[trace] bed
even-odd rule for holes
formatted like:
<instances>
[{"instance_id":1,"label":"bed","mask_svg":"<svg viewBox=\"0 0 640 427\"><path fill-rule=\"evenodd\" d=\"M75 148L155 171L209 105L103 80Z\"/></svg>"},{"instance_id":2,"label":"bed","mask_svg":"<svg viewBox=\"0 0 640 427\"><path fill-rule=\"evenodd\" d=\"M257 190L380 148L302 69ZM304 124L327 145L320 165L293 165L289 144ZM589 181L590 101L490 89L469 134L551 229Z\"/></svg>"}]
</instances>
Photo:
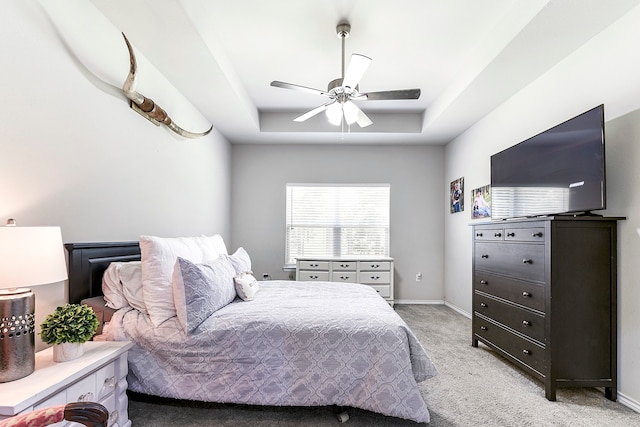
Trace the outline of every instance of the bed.
<instances>
[{"instance_id":1,"label":"bed","mask_svg":"<svg viewBox=\"0 0 640 427\"><path fill-rule=\"evenodd\" d=\"M147 395L210 402L284 406L323 406L354 407L422 423L429 422L429 412L417 384L436 375L436 369L416 337L394 310L371 287L364 285L326 282L262 281L254 283L258 290L252 298L245 300L234 294L232 301L203 314L200 305L188 302L197 299L189 289L189 272L210 272L212 261L188 263L180 256L171 260L174 300L145 292L139 294L150 300L137 301L129 294L130 304L111 311L107 317L108 323L100 339L134 341L128 356L129 372L127 379L129 390ZM119 266L144 265L149 255L148 240L138 242L72 243L65 245L69 253L69 302L76 303L92 298L108 298L103 295L103 276ZM237 274L239 248L233 255L226 254L226 248L219 249L217 261L228 258ZM145 303L151 306L155 303L174 309L159 317L145 310ZM199 301L204 304L219 297L206 296ZM235 287L239 296L241 291L237 281ZM167 256L161 256L162 262L167 264Z\"/></svg>"}]
</instances>

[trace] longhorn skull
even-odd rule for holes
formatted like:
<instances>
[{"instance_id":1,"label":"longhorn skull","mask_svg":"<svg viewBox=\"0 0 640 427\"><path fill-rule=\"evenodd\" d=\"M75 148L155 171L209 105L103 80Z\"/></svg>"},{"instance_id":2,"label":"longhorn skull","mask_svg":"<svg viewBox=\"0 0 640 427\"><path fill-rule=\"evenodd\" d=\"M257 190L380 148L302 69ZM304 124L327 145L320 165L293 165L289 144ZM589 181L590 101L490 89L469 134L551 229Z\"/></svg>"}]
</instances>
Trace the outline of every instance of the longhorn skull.
<instances>
[{"instance_id":1,"label":"longhorn skull","mask_svg":"<svg viewBox=\"0 0 640 427\"><path fill-rule=\"evenodd\" d=\"M125 34L122 33L129 52L130 60L130 70L122 89L125 95L130 101L131 108L138 112L146 118L157 125L163 124L176 133L184 137L191 138L195 138L206 135L212 131L213 125L207 131L200 133L196 133L184 130L172 121L165 111L151 99L135 91L135 80L137 68L136 59L132 48Z\"/></svg>"}]
</instances>

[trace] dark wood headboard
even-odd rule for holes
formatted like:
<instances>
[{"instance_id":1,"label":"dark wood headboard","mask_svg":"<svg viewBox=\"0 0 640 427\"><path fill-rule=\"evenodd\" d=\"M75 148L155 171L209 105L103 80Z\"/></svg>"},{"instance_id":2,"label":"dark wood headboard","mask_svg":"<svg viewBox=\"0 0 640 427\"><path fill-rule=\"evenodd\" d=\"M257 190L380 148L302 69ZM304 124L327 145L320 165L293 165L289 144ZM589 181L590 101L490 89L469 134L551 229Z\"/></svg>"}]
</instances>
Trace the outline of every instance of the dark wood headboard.
<instances>
[{"instance_id":1,"label":"dark wood headboard","mask_svg":"<svg viewBox=\"0 0 640 427\"><path fill-rule=\"evenodd\" d=\"M69 303L79 303L84 299L102 295L102 277L105 270L111 262L119 261L123 262L140 260L140 251L139 242L110 242L88 243L66 243L65 247L69 256Z\"/></svg>"}]
</instances>

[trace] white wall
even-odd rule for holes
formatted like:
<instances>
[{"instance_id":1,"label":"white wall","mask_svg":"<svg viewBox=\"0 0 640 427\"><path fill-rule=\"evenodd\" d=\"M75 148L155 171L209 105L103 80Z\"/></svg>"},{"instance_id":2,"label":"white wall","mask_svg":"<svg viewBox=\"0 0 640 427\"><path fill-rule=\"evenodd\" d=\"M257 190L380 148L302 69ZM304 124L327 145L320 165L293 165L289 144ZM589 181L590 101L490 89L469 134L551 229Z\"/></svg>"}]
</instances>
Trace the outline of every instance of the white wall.
<instances>
[{"instance_id":1,"label":"white wall","mask_svg":"<svg viewBox=\"0 0 640 427\"><path fill-rule=\"evenodd\" d=\"M232 249L242 246L251 254L253 272L260 277L265 271L273 278L286 278L287 274L283 272L285 236L285 184L290 183L389 183L391 187L391 242L390 255L395 258L395 299L408 302L443 301L443 217L445 209L440 203L437 189L442 187L444 174L444 146L420 146L306 145L302 146L282 145L254 145L234 144L232 151ZM423 282L415 282L416 272L423 272Z\"/></svg>"},{"instance_id":2,"label":"white wall","mask_svg":"<svg viewBox=\"0 0 640 427\"><path fill-rule=\"evenodd\" d=\"M624 216L628 219L619 223L618 267L618 350L619 388L621 400L640 410L640 363L637 356L640 352L640 292L636 283L640 268L635 258L640 249L640 237L635 231L640 225L640 197L635 194L640 182L637 166L640 162L640 80L640 52L636 47L640 34L640 6L628 14L479 122L446 147L446 182L465 176L465 197L470 198L469 190L490 183L489 156L599 104L605 104L607 173L607 210L599 212L611 216ZM445 216L445 294L448 302L466 312L471 313L471 232L468 215ZM442 200L448 201L449 187L443 186Z\"/></svg>"},{"instance_id":3,"label":"white wall","mask_svg":"<svg viewBox=\"0 0 640 427\"><path fill-rule=\"evenodd\" d=\"M230 144L216 132L196 140L187 140L176 136L164 128L155 126L129 108L125 101L101 91L89 81L65 48L37 3L4 1L0 5L0 206L0 226L11 216L22 226L61 225L64 242L137 240L140 234L171 236L221 233L226 240L230 235ZM67 302L65 283L35 287L37 326L56 306Z\"/></svg>"}]
</instances>

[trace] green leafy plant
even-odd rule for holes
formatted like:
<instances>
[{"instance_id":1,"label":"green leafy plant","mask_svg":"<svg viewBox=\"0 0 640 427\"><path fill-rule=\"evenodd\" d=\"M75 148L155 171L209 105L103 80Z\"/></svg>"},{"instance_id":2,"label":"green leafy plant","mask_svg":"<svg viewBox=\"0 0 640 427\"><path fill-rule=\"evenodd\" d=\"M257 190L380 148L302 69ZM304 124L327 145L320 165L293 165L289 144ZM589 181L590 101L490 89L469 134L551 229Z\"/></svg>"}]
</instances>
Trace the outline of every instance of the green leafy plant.
<instances>
[{"instance_id":1,"label":"green leafy plant","mask_svg":"<svg viewBox=\"0 0 640 427\"><path fill-rule=\"evenodd\" d=\"M99 325L98 319L93 310L88 305L70 304L57 307L55 311L47 316L41 326L41 330L40 334L43 341L48 344L73 343L84 343L93 337Z\"/></svg>"}]
</instances>

